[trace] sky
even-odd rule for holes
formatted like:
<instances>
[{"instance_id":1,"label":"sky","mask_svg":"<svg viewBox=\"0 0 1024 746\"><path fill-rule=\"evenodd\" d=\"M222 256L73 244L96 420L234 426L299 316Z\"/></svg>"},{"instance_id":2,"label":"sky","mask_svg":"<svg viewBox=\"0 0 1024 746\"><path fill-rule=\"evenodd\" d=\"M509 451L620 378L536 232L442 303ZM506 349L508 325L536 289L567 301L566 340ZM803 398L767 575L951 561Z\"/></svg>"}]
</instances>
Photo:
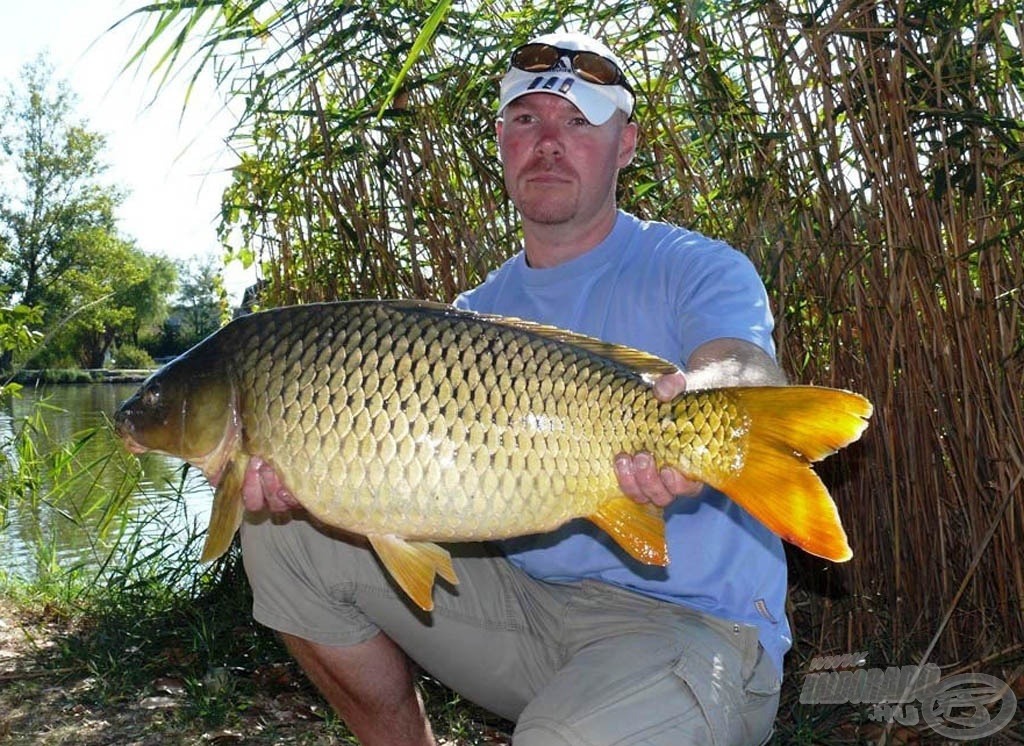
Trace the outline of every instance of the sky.
<instances>
[{"instance_id":1,"label":"sky","mask_svg":"<svg viewBox=\"0 0 1024 746\"><path fill-rule=\"evenodd\" d=\"M0 0L0 91L19 80L22 67L44 51L54 68L54 81L65 80L77 97L76 116L108 139L103 159L109 166L102 181L119 186L129 194L118 211L121 234L134 239L141 250L175 259L213 255L219 262L222 252L216 233L221 193L231 180L229 170L234 160L224 142L234 119L210 80L200 80L183 111L188 76L176 76L156 96L158 80L147 67L122 70L142 37L139 22L134 20L109 33L110 26L144 4L146 0ZM234 263L225 269L225 283L233 301L237 303L245 286L253 281L253 273Z\"/></svg>"}]
</instances>

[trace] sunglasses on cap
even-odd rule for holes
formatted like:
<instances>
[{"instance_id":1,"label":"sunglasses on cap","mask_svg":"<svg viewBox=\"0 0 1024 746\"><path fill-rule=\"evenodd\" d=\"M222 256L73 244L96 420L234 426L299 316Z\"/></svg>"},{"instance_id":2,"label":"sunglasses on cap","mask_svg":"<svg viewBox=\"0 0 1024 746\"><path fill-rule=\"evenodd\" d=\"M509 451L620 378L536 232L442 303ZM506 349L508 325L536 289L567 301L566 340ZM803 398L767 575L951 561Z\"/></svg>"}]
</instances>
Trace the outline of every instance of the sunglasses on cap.
<instances>
[{"instance_id":1,"label":"sunglasses on cap","mask_svg":"<svg viewBox=\"0 0 1024 746\"><path fill-rule=\"evenodd\" d=\"M532 42L519 47L513 51L510 60L510 66L529 73L541 73L555 69L562 58L568 58L573 71L577 76L590 83L601 85L620 85L632 95L636 95L620 69L613 61L597 53L583 50L571 50L544 43Z\"/></svg>"}]
</instances>

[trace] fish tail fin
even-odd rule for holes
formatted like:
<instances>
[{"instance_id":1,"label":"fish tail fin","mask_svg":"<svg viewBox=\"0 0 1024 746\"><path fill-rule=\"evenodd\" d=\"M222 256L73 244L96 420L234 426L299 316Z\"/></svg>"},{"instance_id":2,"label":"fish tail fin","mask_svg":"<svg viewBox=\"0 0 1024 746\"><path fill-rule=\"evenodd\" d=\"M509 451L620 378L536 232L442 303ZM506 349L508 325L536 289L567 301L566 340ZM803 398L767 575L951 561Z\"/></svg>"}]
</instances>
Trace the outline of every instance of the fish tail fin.
<instances>
[{"instance_id":1,"label":"fish tail fin","mask_svg":"<svg viewBox=\"0 0 1024 746\"><path fill-rule=\"evenodd\" d=\"M235 534L240 526L244 512L244 506L242 498L242 481L249 461L248 457L238 454L227 466L215 492L211 516L205 541L200 560L205 563L216 559L227 551Z\"/></svg>"},{"instance_id":2,"label":"fish tail fin","mask_svg":"<svg viewBox=\"0 0 1024 746\"><path fill-rule=\"evenodd\" d=\"M837 562L848 560L852 555L836 506L823 482L811 467L811 463L822 459L859 438L864 431L872 411L870 402L858 394L838 389L809 386L736 388L728 390L749 417L749 429L742 470L713 486L727 495L780 537L812 554Z\"/></svg>"},{"instance_id":3,"label":"fish tail fin","mask_svg":"<svg viewBox=\"0 0 1024 746\"><path fill-rule=\"evenodd\" d=\"M624 550L637 560L646 564L664 566L668 564L668 555L665 537L665 526L661 510L652 505L642 505L619 494L603 502L595 513L586 517L608 533Z\"/></svg>"},{"instance_id":4,"label":"fish tail fin","mask_svg":"<svg viewBox=\"0 0 1024 746\"><path fill-rule=\"evenodd\" d=\"M436 544L429 542L408 541L395 535L372 534L367 537L384 566L406 594L424 611L431 611L433 607L432 593L435 577L439 575L453 585L459 583L448 551Z\"/></svg>"}]
</instances>

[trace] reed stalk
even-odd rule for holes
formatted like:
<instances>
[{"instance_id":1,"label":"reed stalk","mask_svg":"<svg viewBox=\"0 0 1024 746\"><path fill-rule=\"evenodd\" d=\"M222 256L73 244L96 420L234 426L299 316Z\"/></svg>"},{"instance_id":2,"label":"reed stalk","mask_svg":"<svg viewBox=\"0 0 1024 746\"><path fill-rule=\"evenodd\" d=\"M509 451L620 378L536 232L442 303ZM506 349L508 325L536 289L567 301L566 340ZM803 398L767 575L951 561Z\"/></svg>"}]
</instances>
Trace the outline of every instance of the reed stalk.
<instances>
[{"instance_id":1,"label":"reed stalk","mask_svg":"<svg viewBox=\"0 0 1024 746\"><path fill-rule=\"evenodd\" d=\"M1024 96L1024 15L1014 2L835 0L823 3L758 0L685 5L674 3L488 3L452 7L425 50L412 56L411 45L438 4L391 0L371 6L313 2L254 3L200 37L214 71L249 102L235 138L243 155L225 199L225 236L233 252L258 261L269 284L264 304L353 297L410 296L450 300L519 247L516 218L502 187L492 136L496 86L510 46L564 22L599 33L621 51L638 86L638 119L644 134L636 163L623 174L620 204L642 216L679 222L731 242L755 260L774 298L780 359L796 381L855 389L872 398L877 410L865 439L823 466L848 530L856 558L836 567L793 554L794 604L799 634L823 652L860 650L878 640L876 654L898 663L927 650L940 661L986 660L1024 637L1024 402ZM164 20L181 3L155 3L145 12ZM170 21L149 39L175 44Z\"/></svg>"}]
</instances>

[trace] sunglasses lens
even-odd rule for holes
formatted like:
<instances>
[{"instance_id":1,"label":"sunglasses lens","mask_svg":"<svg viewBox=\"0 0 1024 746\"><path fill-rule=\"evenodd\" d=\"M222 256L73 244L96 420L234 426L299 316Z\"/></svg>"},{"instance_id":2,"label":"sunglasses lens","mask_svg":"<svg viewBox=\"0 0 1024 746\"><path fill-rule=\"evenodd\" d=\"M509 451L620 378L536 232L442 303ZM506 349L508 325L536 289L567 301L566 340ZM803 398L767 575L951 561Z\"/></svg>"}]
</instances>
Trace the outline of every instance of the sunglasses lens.
<instances>
[{"instance_id":1,"label":"sunglasses lens","mask_svg":"<svg viewBox=\"0 0 1024 746\"><path fill-rule=\"evenodd\" d=\"M619 81L619 72L616 66L609 60L597 54L590 52L578 52L572 62L576 73L589 82L604 85L613 85Z\"/></svg>"},{"instance_id":2,"label":"sunglasses lens","mask_svg":"<svg viewBox=\"0 0 1024 746\"><path fill-rule=\"evenodd\" d=\"M558 48L545 44L527 44L517 49L513 55L511 62L512 66L528 72L542 72L552 69L559 62L560 54Z\"/></svg>"},{"instance_id":3,"label":"sunglasses lens","mask_svg":"<svg viewBox=\"0 0 1024 746\"><path fill-rule=\"evenodd\" d=\"M510 61L512 67L528 72L539 73L555 69L563 57L568 57L575 73L588 82L601 85L620 85L632 94L632 89L615 63L599 54L587 51L565 50L546 43L530 43L520 47L513 52Z\"/></svg>"}]
</instances>

